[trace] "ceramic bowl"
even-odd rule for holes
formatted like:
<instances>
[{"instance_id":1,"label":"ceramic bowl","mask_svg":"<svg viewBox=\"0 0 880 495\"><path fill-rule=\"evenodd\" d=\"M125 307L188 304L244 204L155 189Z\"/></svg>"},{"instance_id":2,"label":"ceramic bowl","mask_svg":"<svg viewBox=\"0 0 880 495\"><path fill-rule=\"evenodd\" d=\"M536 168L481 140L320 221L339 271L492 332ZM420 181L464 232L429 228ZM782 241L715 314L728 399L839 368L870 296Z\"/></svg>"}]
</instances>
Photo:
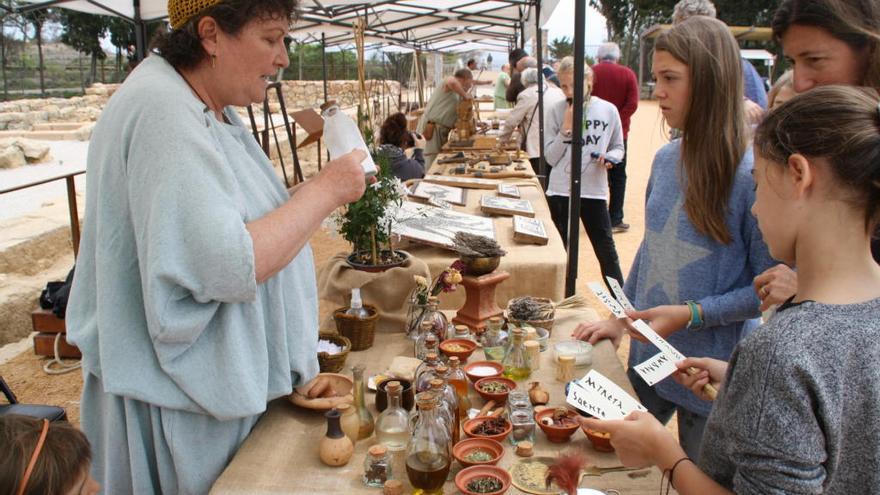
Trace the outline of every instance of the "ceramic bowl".
<instances>
[{"instance_id":1,"label":"ceramic bowl","mask_svg":"<svg viewBox=\"0 0 880 495\"><path fill-rule=\"evenodd\" d=\"M490 361L477 361L467 364L464 368L465 374L472 383L476 383L479 379L490 377L500 377L503 371L503 367L500 362Z\"/></svg>"},{"instance_id":2,"label":"ceramic bowl","mask_svg":"<svg viewBox=\"0 0 880 495\"><path fill-rule=\"evenodd\" d=\"M538 425L545 434L550 442L557 443L563 443L569 440L569 439L580 426L577 413L566 408L568 417L574 421L572 425L566 426L546 425L541 421L545 418L553 418L556 408L550 408L535 414L535 420Z\"/></svg>"},{"instance_id":3,"label":"ceramic bowl","mask_svg":"<svg viewBox=\"0 0 880 495\"><path fill-rule=\"evenodd\" d=\"M584 426L580 426L591 442L594 449L600 452L614 452L614 449L610 441L610 435L609 433L590 429Z\"/></svg>"},{"instance_id":4,"label":"ceramic bowl","mask_svg":"<svg viewBox=\"0 0 880 495\"><path fill-rule=\"evenodd\" d=\"M353 403L353 382L351 378L345 375L333 373L321 373L315 378L324 377L330 380L330 384L335 394L333 397L309 398L305 395L301 394L296 390L288 396L290 401L294 404L303 408L321 411L326 411L331 409L342 403Z\"/></svg>"},{"instance_id":5,"label":"ceramic bowl","mask_svg":"<svg viewBox=\"0 0 880 495\"><path fill-rule=\"evenodd\" d=\"M504 448L502 444L497 441L488 438L480 437L474 437L461 440L453 447L453 455L458 462L464 467L468 467L476 465L496 465L504 454ZM477 461L467 460L467 455L476 450L482 450L492 455L492 459L485 461Z\"/></svg>"},{"instance_id":6,"label":"ceramic bowl","mask_svg":"<svg viewBox=\"0 0 880 495\"><path fill-rule=\"evenodd\" d=\"M472 438L488 438L500 443L509 435L512 430L512 424L507 419L501 418L505 423L505 427L501 433L493 435L479 434L473 432L477 427L484 422L491 419L499 419L495 417L480 416L466 421L463 426L464 431L467 437Z\"/></svg>"},{"instance_id":7,"label":"ceramic bowl","mask_svg":"<svg viewBox=\"0 0 880 495\"><path fill-rule=\"evenodd\" d=\"M446 339L439 346L440 351L445 355L450 357L455 356L459 358L462 363L466 362L476 348L477 346L476 342L468 339ZM455 350L456 346L464 350Z\"/></svg>"},{"instance_id":8,"label":"ceramic bowl","mask_svg":"<svg viewBox=\"0 0 880 495\"><path fill-rule=\"evenodd\" d=\"M495 401L496 404L500 405L506 402L509 392L516 388L516 382L507 378L501 377L486 377L488 378L483 378L474 383L474 388L485 401ZM501 392L488 392L482 388L490 383L501 383L507 387L507 391Z\"/></svg>"},{"instance_id":9,"label":"ceramic bowl","mask_svg":"<svg viewBox=\"0 0 880 495\"><path fill-rule=\"evenodd\" d=\"M575 359L575 367L588 366L592 364L592 352L593 346L587 342L576 340L565 340L554 343L555 360L558 361L559 356L573 356Z\"/></svg>"},{"instance_id":10,"label":"ceramic bowl","mask_svg":"<svg viewBox=\"0 0 880 495\"><path fill-rule=\"evenodd\" d=\"M496 478L500 481L502 486L500 490L491 492L482 493L481 495L499 495L505 493L510 487L512 482L510 474L505 470L496 466L488 466L483 465L479 466L474 466L466 468L459 472L455 477L455 482L456 486L461 493L467 495L480 495L480 492L475 492L468 490L467 486L472 481L479 478L488 477Z\"/></svg>"},{"instance_id":11,"label":"ceramic bowl","mask_svg":"<svg viewBox=\"0 0 880 495\"><path fill-rule=\"evenodd\" d=\"M497 269L500 263L500 257L470 257L462 256L461 260L464 264L466 268L466 274L474 276L481 276L492 272Z\"/></svg>"}]
</instances>

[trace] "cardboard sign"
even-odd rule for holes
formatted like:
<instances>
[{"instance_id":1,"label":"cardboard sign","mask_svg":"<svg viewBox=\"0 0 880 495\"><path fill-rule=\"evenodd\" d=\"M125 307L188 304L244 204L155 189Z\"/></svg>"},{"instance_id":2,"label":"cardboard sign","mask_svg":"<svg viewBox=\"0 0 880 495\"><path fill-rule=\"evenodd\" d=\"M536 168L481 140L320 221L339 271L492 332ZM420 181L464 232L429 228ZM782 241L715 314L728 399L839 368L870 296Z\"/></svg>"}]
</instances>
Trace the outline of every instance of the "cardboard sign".
<instances>
[{"instance_id":1,"label":"cardboard sign","mask_svg":"<svg viewBox=\"0 0 880 495\"><path fill-rule=\"evenodd\" d=\"M576 382L570 384L569 393L566 399L568 403L590 414L603 419L622 419L635 410L647 411L639 402L620 387L596 370L591 370L586 376Z\"/></svg>"},{"instance_id":2,"label":"cardboard sign","mask_svg":"<svg viewBox=\"0 0 880 495\"><path fill-rule=\"evenodd\" d=\"M625 310L632 311L637 311L628 299L623 289L620 285L617 280L612 277L605 277L614 294L617 300L622 306Z\"/></svg>"},{"instance_id":3,"label":"cardboard sign","mask_svg":"<svg viewBox=\"0 0 880 495\"><path fill-rule=\"evenodd\" d=\"M673 373L677 371L674 360L673 362L666 353L661 351L660 353L639 364L634 366L635 370L649 386L655 385Z\"/></svg>"},{"instance_id":4,"label":"cardboard sign","mask_svg":"<svg viewBox=\"0 0 880 495\"><path fill-rule=\"evenodd\" d=\"M597 282L591 282L587 285L597 297L611 312L616 318L625 318L626 314L623 308L604 288L604 287Z\"/></svg>"}]
</instances>

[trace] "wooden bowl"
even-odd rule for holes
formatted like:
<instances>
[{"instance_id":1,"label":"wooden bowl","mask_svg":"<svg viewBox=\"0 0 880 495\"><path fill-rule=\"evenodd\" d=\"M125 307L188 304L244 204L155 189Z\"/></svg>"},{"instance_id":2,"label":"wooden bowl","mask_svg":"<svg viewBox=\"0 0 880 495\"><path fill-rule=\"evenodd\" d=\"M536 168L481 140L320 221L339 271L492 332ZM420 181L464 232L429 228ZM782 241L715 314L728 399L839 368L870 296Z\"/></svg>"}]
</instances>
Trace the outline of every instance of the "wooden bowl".
<instances>
[{"instance_id":1,"label":"wooden bowl","mask_svg":"<svg viewBox=\"0 0 880 495\"><path fill-rule=\"evenodd\" d=\"M557 443L563 443L567 441L580 426L578 413L566 408L567 416L575 422L569 426L546 425L541 421L545 418L553 418L556 408L550 408L535 414L535 421L545 434L550 442Z\"/></svg>"},{"instance_id":2,"label":"wooden bowl","mask_svg":"<svg viewBox=\"0 0 880 495\"><path fill-rule=\"evenodd\" d=\"M483 378L474 383L474 388L485 401L494 401L499 405L506 402L509 392L517 387L516 382L507 378L501 377L486 377L488 378ZM504 392L490 392L483 389L482 387L489 383L496 383L494 382L505 384L508 390Z\"/></svg>"},{"instance_id":3,"label":"wooden bowl","mask_svg":"<svg viewBox=\"0 0 880 495\"><path fill-rule=\"evenodd\" d=\"M445 355L451 357L456 355L463 364L469 358L476 348L477 346L476 342L468 339L446 339L439 346L440 351ZM452 350L448 348L454 344L466 350Z\"/></svg>"},{"instance_id":4,"label":"wooden bowl","mask_svg":"<svg viewBox=\"0 0 880 495\"><path fill-rule=\"evenodd\" d=\"M456 486L461 493L467 495L499 495L505 493L510 487L512 482L510 474L505 470L496 466L488 466L482 465L480 466L474 466L466 468L459 472L455 477L455 482ZM468 485L472 480L483 477L491 477L496 478L501 482L502 486L501 490L480 494L477 492L473 492L467 489Z\"/></svg>"},{"instance_id":5,"label":"wooden bowl","mask_svg":"<svg viewBox=\"0 0 880 495\"><path fill-rule=\"evenodd\" d=\"M319 411L326 411L331 409L342 403L353 403L353 382L351 378L345 375L333 373L321 373L315 378L325 377L330 379L330 384L336 394L334 397L309 398L301 394L295 389L293 393L287 397L294 405L308 409Z\"/></svg>"},{"instance_id":6,"label":"wooden bowl","mask_svg":"<svg viewBox=\"0 0 880 495\"><path fill-rule=\"evenodd\" d=\"M509 435L512 430L512 425L508 419L496 417L479 416L465 422L463 426L464 431L467 437L472 438L486 438L494 440L500 443ZM473 432L477 427L484 422L491 419L502 419L505 423L505 427L501 433L493 435L479 434Z\"/></svg>"},{"instance_id":7,"label":"wooden bowl","mask_svg":"<svg viewBox=\"0 0 880 495\"><path fill-rule=\"evenodd\" d=\"M504 448L502 444L497 441L488 438L480 437L474 437L461 440L453 447L453 455L458 462L464 467L468 467L476 465L496 465L504 454ZM492 455L492 459L485 461L471 461L466 459L467 455L475 450L482 450Z\"/></svg>"},{"instance_id":8,"label":"wooden bowl","mask_svg":"<svg viewBox=\"0 0 880 495\"><path fill-rule=\"evenodd\" d=\"M476 383L479 379L490 377L501 377L503 370L501 363L493 361L476 361L468 364L463 368L467 377L472 383ZM491 368L495 371L491 373L487 368Z\"/></svg>"},{"instance_id":9,"label":"wooden bowl","mask_svg":"<svg viewBox=\"0 0 880 495\"><path fill-rule=\"evenodd\" d=\"M590 429L582 425L582 429L591 442L595 450L601 452L614 452L614 449L610 441L610 434L608 433Z\"/></svg>"}]
</instances>

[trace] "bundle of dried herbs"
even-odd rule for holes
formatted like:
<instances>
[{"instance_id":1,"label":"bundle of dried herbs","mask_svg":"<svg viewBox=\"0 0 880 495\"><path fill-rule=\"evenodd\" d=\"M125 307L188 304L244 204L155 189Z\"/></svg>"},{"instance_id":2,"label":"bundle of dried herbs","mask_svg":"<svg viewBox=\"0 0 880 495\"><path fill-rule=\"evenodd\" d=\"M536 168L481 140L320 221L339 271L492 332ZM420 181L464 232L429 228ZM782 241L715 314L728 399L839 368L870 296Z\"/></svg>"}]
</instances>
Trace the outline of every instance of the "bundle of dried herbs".
<instances>
[{"instance_id":1,"label":"bundle of dried herbs","mask_svg":"<svg viewBox=\"0 0 880 495\"><path fill-rule=\"evenodd\" d=\"M492 493L500 491L503 487L502 482L497 478L489 476L485 476L481 477L475 478L468 483L467 488L470 491L474 493Z\"/></svg>"},{"instance_id":2,"label":"bundle of dried herbs","mask_svg":"<svg viewBox=\"0 0 880 495\"><path fill-rule=\"evenodd\" d=\"M544 299L535 298L530 296L523 296L511 299L508 304L508 318L521 321L531 321L552 319L556 309L579 309L587 306L585 300L582 296L576 295L565 299L557 303Z\"/></svg>"},{"instance_id":3,"label":"bundle of dried herbs","mask_svg":"<svg viewBox=\"0 0 880 495\"><path fill-rule=\"evenodd\" d=\"M506 251L502 249L496 241L490 238L465 232L457 232L454 238L454 249L461 257L498 257L506 255Z\"/></svg>"}]
</instances>

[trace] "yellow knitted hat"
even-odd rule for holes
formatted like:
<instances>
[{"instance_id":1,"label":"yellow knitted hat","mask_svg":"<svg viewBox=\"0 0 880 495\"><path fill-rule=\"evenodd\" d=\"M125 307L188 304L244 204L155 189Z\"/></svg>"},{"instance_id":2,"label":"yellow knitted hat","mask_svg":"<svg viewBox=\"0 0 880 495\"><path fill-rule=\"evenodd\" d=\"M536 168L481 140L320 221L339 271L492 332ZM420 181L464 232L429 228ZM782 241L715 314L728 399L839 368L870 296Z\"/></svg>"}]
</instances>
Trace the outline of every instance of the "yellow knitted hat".
<instances>
[{"instance_id":1,"label":"yellow knitted hat","mask_svg":"<svg viewBox=\"0 0 880 495\"><path fill-rule=\"evenodd\" d=\"M172 29L178 29L195 16L207 8L212 7L222 2L222 0L168 0L167 10Z\"/></svg>"}]
</instances>

